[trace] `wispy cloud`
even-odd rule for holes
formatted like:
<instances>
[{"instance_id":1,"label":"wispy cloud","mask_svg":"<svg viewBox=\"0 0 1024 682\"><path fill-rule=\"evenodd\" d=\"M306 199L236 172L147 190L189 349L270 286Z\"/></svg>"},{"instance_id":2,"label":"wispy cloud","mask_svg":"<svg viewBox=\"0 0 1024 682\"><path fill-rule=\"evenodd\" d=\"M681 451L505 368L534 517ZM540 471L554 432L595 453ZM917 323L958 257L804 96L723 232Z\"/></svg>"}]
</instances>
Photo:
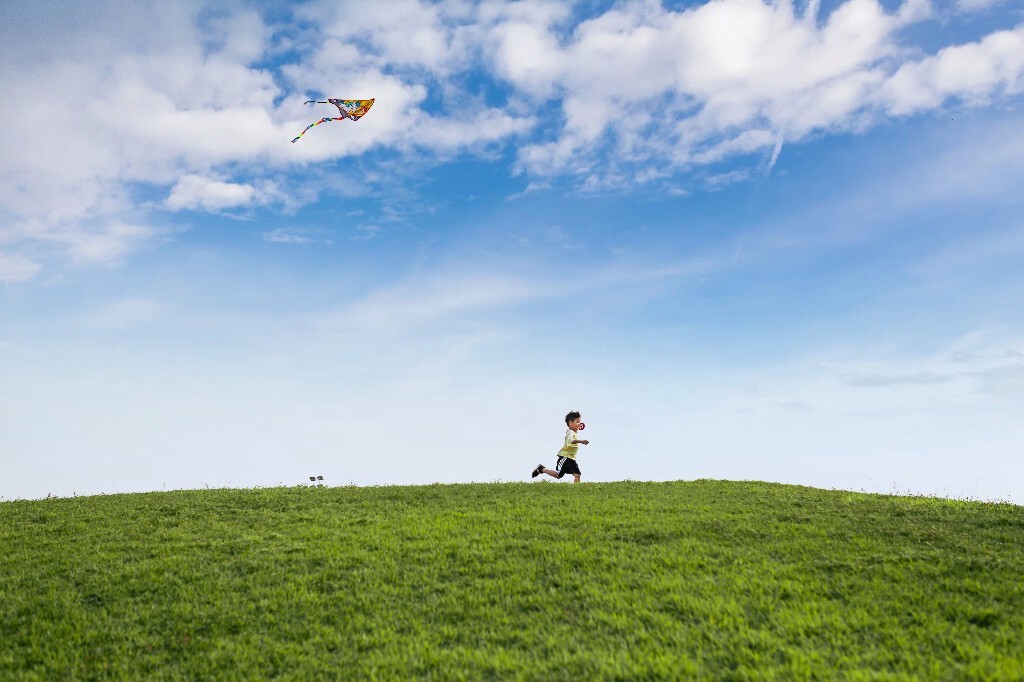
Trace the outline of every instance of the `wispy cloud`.
<instances>
[{"instance_id":1,"label":"wispy cloud","mask_svg":"<svg viewBox=\"0 0 1024 682\"><path fill-rule=\"evenodd\" d=\"M262 238L266 241L274 243L304 245L308 245L320 243L331 244L332 240L323 236L327 234L325 230L308 228L275 228L275 229L262 233Z\"/></svg>"},{"instance_id":2,"label":"wispy cloud","mask_svg":"<svg viewBox=\"0 0 1024 682\"><path fill-rule=\"evenodd\" d=\"M1006 345L1014 345L1015 338L1000 337L989 331L979 330L949 341L946 347L926 356L916 356L885 360L873 360L874 365L883 364L890 371L844 371L837 375L840 382L854 389L870 388L879 389L922 388L946 384L959 384L963 389L984 391L996 383L1015 380L1024 376L1024 356L1014 348L1006 349Z\"/></svg>"},{"instance_id":3,"label":"wispy cloud","mask_svg":"<svg viewBox=\"0 0 1024 682\"><path fill-rule=\"evenodd\" d=\"M10 105L0 111L0 207L19 228L7 237L10 279L27 280L39 274L20 247L44 241L87 255L93 244L97 262L111 262L101 251L125 257L148 240L127 236L114 246L112 225L148 225L147 205L132 196L138 186L164 189L163 209L222 211L316 199L302 181L315 173L315 162L365 157L372 150L393 150L419 162L442 163L460 153L492 154L495 145L516 145L515 172L527 174L531 189L565 176L583 192L627 191L639 184L665 183L665 191L686 192L672 176L755 154L773 168L783 147L822 134L863 130L879 121L932 110L951 100L979 107L1019 95L1024 77L1024 26L1004 27L969 43L941 45L932 55L906 47L907 28L928 19L930 4L924 0L907 0L890 12L874 0L847 0L820 18L813 2L800 17L790 3L724 0L676 11L655 2L621 4L579 22L570 6L556 3L471 4L410 1L378 6L313 2L293 8L304 27L248 8L208 10L207 5L141 5L125 11L123 3L101 2L60 15L38 2L13 9L5 26L1 86ZM313 95L374 96L379 102L365 119L325 125L294 146L287 141L319 114L302 102ZM373 173L357 172L338 182L373 183ZM482 96L476 84L482 78L492 95Z\"/></svg>"},{"instance_id":4,"label":"wispy cloud","mask_svg":"<svg viewBox=\"0 0 1024 682\"><path fill-rule=\"evenodd\" d=\"M379 225L371 224L362 224L356 227L356 234L351 237L352 239L362 241L369 240L379 235L382 229Z\"/></svg>"},{"instance_id":5,"label":"wispy cloud","mask_svg":"<svg viewBox=\"0 0 1024 682\"><path fill-rule=\"evenodd\" d=\"M892 375L850 375L843 378L845 384L856 387L882 387L904 385L926 385L950 382L954 375L946 374L938 374L923 372L912 374Z\"/></svg>"},{"instance_id":6,"label":"wispy cloud","mask_svg":"<svg viewBox=\"0 0 1024 682\"><path fill-rule=\"evenodd\" d=\"M152 246L167 235L168 231L143 224L130 224L117 221L112 221L94 227L89 225L73 226L57 232L53 239L57 243L66 245L74 263L81 265L117 265L140 249L148 246Z\"/></svg>"},{"instance_id":7,"label":"wispy cloud","mask_svg":"<svg viewBox=\"0 0 1024 682\"><path fill-rule=\"evenodd\" d=\"M478 314L501 309L530 300L546 297L552 293L547 287L512 277L468 273L463 275L410 280L400 285L378 290L340 312L334 319L343 324L365 329L399 332L408 332L410 328L466 313Z\"/></svg>"},{"instance_id":8,"label":"wispy cloud","mask_svg":"<svg viewBox=\"0 0 1024 682\"><path fill-rule=\"evenodd\" d=\"M39 272L42 266L38 263L26 257L15 254L6 254L0 251L0 280L7 282L21 282L30 280Z\"/></svg>"},{"instance_id":9,"label":"wispy cloud","mask_svg":"<svg viewBox=\"0 0 1024 682\"><path fill-rule=\"evenodd\" d=\"M957 8L965 12L975 12L992 8L1008 1L1006 0L954 0Z\"/></svg>"},{"instance_id":10,"label":"wispy cloud","mask_svg":"<svg viewBox=\"0 0 1024 682\"><path fill-rule=\"evenodd\" d=\"M732 184L745 181L751 176L749 170L734 170L723 173L711 175L704 179L703 185L706 189L715 190L720 189Z\"/></svg>"},{"instance_id":11,"label":"wispy cloud","mask_svg":"<svg viewBox=\"0 0 1024 682\"><path fill-rule=\"evenodd\" d=\"M551 189L552 185L550 182L540 181L532 181L527 184L525 189L519 192L512 193L506 197L506 200L510 201L518 199L535 192Z\"/></svg>"},{"instance_id":12,"label":"wispy cloud","mask_svg":"<svg viewBox=\"0 0 1024 682\"><path fill-rule=\"evenodd\" d=\"M105 330L123 331L136 328L156 320L164 310L164 305L159 301L152 298L140 296L134 296L112 302L84 314L83 323L90 327Z\"/></svg>"}]
</instances>

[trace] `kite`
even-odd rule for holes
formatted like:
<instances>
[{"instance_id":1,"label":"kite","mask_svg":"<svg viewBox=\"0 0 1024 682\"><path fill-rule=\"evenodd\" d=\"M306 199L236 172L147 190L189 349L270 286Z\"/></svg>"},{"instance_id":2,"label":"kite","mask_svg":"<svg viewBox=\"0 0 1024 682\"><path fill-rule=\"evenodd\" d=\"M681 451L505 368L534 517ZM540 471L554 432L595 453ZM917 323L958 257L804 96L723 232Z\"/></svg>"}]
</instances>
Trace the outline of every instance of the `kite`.
<instances>
[{"instance_id":1,"label":"kite","mask_svg":"<svg viewBox=\"0 0 1024 682\"><path fill-rule=\"evenodd\" d=\"M291 141L293 143L299 139L311 128L322 123L333 121L339 121L345 119L357 120L367 113L376 99L360 100L350 100L329 98L327 101L307 101L303 104L320 103L325 103L334 104L338 109L340 113L340 117L330 118L326 117L309 125L302 133Z\"/></svg>"}]
</instances>

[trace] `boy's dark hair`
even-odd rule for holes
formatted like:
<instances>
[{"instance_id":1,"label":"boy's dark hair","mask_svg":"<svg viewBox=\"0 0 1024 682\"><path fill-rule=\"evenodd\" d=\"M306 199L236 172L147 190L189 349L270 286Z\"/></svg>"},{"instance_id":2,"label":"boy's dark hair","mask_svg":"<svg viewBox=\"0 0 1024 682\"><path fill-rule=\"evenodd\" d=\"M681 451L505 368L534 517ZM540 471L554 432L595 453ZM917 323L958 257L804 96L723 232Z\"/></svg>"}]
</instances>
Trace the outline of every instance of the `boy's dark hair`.
<instances>
[{"instance_id":1,"label":"boy's dark hair","mask_svg":"<svg viewBox=\"0 0 1024 682\"><path fill-rule=\"evenodd\" d=\"M580 412L573 411L566 414L565 421L567 425L572 421L581 417Z\"/></svg>"}]
</instances>

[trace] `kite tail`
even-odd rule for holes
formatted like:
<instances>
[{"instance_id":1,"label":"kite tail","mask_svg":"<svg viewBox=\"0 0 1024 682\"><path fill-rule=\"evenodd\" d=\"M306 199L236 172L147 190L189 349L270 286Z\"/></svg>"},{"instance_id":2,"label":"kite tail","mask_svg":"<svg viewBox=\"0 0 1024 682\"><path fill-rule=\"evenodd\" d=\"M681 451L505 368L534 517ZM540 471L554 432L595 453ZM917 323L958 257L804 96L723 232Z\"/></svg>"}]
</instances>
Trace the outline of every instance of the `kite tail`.
<instances>
[{"instance_id":1,"label":"kite tail","mask_svg":"<svg viewBox=\"0 0 1024 682\"><path fill-rule=\"evenodd\" d=\"M311 124L304 129L300 134L291 141L293 143L299 139L311 128L322 123L332 121L339 120L343 120L340 118L322 118L322 119Z\"/></svg>"}]
</instances>

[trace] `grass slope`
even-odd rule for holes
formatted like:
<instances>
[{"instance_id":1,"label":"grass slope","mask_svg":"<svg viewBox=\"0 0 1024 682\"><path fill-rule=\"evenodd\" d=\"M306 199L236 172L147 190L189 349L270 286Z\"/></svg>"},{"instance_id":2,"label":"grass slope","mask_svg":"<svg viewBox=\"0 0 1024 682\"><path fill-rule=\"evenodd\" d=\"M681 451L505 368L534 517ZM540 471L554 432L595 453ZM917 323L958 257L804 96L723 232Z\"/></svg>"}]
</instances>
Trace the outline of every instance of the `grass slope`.
<instances>
[{"instance_id":1,"label":"grass slope","mask_svg":"<svg viewBox=\"0 0 1024 682\"><path fill-rule=\"evenodd\" d=\"M443 680L846 679L857 680L1024 679L1024 508L1008 505L869 495L760 483L699 481L663 483L438 485L417 487L209 490L0 503L0 679L432 679Z\"/></svg>"}]
</instances>

